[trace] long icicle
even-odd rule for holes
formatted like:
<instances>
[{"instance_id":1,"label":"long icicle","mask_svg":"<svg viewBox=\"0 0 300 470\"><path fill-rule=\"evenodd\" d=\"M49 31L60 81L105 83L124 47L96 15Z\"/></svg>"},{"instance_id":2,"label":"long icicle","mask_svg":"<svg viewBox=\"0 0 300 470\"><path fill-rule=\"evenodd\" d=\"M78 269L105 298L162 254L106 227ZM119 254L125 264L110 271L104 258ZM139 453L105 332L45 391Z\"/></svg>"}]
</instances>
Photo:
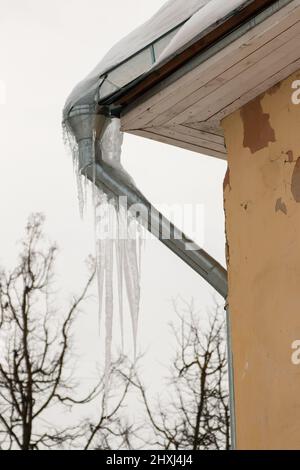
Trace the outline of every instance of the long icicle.
<instances>
[{"instance_id":1,"label":"long icicle","mask_svg":"<svg viewBox=\"0 0 300 470\"><path fill-rule=\"evenodd\" d=\"M114 307L113 303L114 299L113 290L113 249L114 241L112 238L108 237L105 242L106 242L105 258L106 270L105 276L106 280L105 287L106 287L105 296L105 314L106 322L105 320L106 327L105 350L105 396L107 391L108 387L109 376L111 364L112 333L113 323L113 313ZM108 217L109 231L112 231L112 215L111 211L108 211Z\"/></svg>"},{"instance_id":2,"label":"long icicle","mask_svg":"<svg viewBox=\"0 0 300 470\"><path fill-rule=\"evenodd\" d=\"M140 288L138 266L137 254L136 245L136 240L132 238L132 234L130 230L130 224L128 224L128 237L126 243L124 270L125 279L127 287L127 293L132 323L133 338L134 348L134 356L136 359L137 349L137 338L138 318L139 310L140 292ZM131 225L133 222L131 219Z\"/></svg>"},{"instance_id":3,"label":"long icicle","mask_svg":"<svg viewBox=\"0 0 300 470\"><path fill-rule=\"evenodd\" d=\"M117 215L118 220L117 235L118 237L116 241L116 257L117 265L118 287L119 313L120 323L121 336L122 354L124 351L124 324L123 313L124 315L123 308L123 280L124 258L124 241L122 238L122 226L121 228L122 221L122 217L119 212Z\"/></svg>"},{"instance_id":4,"label":"long icicle","mask_svg":"<svg viewBox=\"0 0 300 470\"><path fill-rule=\"evenodd\" d=\"M99 330L100 328L103 304L104 302L105 324L105 391L107 391L111 363L113 328L114 298L115 286L118 293L119 318L123 351L124 345L124 291L126 292L130 313L135 357L137 349L137 336L140 292L141 254L143 241L141 228L134 223L134 218L128 214L127 203L120 203L117 197L105 193L105 188L97 187L96 174L96 167L101 164L101 160L111 167L113 171L117 171L132 184L135 184L123 167L120 160L123 135L120 129L120 121L113 117L105 126L100 143L96 138L96 126L92 136L92 150L93 154L90 161L81 161L78 144L70 126L65 126L65 137L68 142L72 152L74 167L76 174L79 206L81 215L83 215L87 197L87 178L85 172L87 167L91 164L93 169L92 180L92 197L94 208L97 281L99 304ZM116 287L114 280L114 262L117 268L117 276ZM105 230L107 223L109 227L108 234ZM97 149L97 162L96 159L96 147Z\"/></svg>"}]
</instances>

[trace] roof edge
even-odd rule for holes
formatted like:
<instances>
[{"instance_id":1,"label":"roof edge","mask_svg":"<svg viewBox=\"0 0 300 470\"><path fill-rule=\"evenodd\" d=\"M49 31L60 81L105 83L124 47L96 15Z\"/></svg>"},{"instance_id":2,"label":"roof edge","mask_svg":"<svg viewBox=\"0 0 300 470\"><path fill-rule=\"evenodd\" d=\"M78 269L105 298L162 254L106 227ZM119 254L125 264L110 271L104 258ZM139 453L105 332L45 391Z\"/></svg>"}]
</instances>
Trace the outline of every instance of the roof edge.
<instances>
[{"instance_id":1,"label":"roof edge","mask_svg":"<svg viewBox=\"0 0 300 470\"><path fill-rule=\"evenodd\" d=\"M100 106L108 106L118 114L123 108L133 104L139 98L163 80L169 77L196 56L220 40L263 10L278 2L275 0L249 0L239 9L234 11L221 22L219 22L211 27L192 43L187 45L178 53L139 77L135 80L111 95L99 101Z\"/></svg>"}]
</instances>

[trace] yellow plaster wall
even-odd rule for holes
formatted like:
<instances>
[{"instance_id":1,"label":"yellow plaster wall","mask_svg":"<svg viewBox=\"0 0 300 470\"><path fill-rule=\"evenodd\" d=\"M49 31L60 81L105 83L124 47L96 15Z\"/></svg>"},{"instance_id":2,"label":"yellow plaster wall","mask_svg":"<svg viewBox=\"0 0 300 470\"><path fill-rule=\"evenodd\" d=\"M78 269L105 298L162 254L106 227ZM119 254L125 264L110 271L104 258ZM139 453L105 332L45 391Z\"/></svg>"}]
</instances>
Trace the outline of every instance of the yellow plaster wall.
<instances>
[{"instance_id":1,"label":"yellow plaster wall","mask_svg":"<svg viewBox=\"0 0 300 470\"><path fill-rule=\"evenodd\" d=\"M224 179L224 200L226 217L227 257L229 276L229 302L232 320L232 330L237 428L237 447L241 449L300 449L300 366L292 363L292 343L300 337L300 106L292 103L292 83L300 78L299 73L292 76L228 117L223 122L227 147L229 171Z\"/></svg>"}]
</instances>

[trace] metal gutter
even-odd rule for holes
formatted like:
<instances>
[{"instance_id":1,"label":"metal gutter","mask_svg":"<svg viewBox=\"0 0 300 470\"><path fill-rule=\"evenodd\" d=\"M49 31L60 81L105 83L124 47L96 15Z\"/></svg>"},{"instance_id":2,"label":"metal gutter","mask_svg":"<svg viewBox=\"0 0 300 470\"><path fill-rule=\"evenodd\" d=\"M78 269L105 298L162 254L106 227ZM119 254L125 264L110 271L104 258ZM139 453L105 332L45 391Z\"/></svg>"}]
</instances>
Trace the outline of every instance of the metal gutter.
<instances>
[{"instance_id":1,"label":"metal gutter","mask_svg":"<svg viewBox=\"0 0 300 470\"><path fill-rule=\"evenodd\" d=\"M193 69L234 41L258 24L292 1L293 0L248 0L243 7L238 10L233 12L219 24L214 25L191 44L163 63L153 68L119 90L104 98L99 98L98 104L104 108L108 108L112 114L119 115L125 109L130 109L134 107L136 103L152 94L154 90L160 89L168 85L181 77L189 71Z\"/></svg>"}]
</instances>

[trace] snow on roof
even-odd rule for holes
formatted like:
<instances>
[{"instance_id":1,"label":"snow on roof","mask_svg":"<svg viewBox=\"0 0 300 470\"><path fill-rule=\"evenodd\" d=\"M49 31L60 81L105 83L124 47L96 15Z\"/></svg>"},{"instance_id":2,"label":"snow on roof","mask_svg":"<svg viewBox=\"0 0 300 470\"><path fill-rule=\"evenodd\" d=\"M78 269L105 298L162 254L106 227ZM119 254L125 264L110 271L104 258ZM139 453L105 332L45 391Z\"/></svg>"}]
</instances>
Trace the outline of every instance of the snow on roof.
<instances>
[{"instance_id":1,"label":"snow on roof","mask_svg":"<svg viewBox=\"0 0 300 470\"><path fill-rule=\"evenodd\" d=\"M199 11L195 12L191 17L182 27L161 54L156 62L156 65L162 62L175 54L192 41L203 32L218 21L219 19L227 17L231 13L238 9L242 5L246 3L245 0L211 0Z\"/></svg>"},{"instance_id":2,"label":"snow on roof","mask_svg":"<svg viewBox=\"0 0 300 470\"><path fill-rule=\"evenodd\" d=\"M76 105L88 104L92 105L97 97L100 84L104 81L102 77L107 73L108 93L122 87L149 70L175 53L200 34L243 4L248 3L248 0L168 0L162 8L150 19L144 24L136 29L116 44L104 57L88 76L76 86L67 100L64 111L64 118L66 118L71 109ZM144 50L176 28L175 33L166 37L160 48L160 53L150 61L150 52ZM120 65L120 70L116 69Z\"/></svg>"},{"instance_id":3,"label":"snow on roof","mask_svg":"<svg viewBox=\"0 0 300 470\"><path fill-rule=\"evenodd\" d=\"M158 11L156 14L145 23L133 31L114 46L110 50L104 57L94 70L102 74L119 64L130 57L187 20L212 0L168 0Z\"/></svg>"}]
</instances>

